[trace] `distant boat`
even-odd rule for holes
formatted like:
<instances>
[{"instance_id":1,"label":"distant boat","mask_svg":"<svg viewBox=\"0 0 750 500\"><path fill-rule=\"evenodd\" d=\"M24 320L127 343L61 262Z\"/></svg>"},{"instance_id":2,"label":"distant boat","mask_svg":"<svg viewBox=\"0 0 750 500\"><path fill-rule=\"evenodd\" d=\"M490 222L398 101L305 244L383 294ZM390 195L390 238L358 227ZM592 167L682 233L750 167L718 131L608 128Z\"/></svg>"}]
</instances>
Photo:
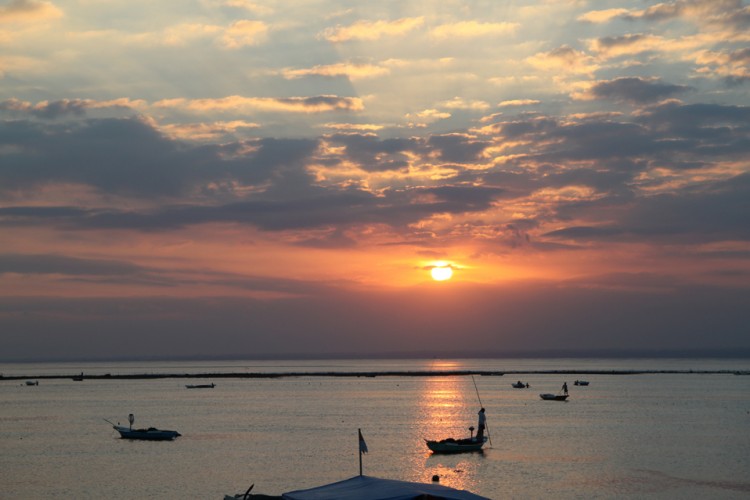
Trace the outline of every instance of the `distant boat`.
<instances>
[{"instance_id":1,"label":"distant boat","mask_svg":"<svg viewBox=\"0 0 750 500\"><path fill-rule=\"evenodd\" d=\"M566 401L569 396L568 394L562 394L564 395L558 394L544 393L539 396L544 400L565 401Z\"/></svg>"},{"instance_id":2,"label":"distant boat","mask_svg":"<svg viewBox=\"0 0 750 500\"><path fill-rule=\"evenodd\" d=\"M114 429L118 431L123 439L144 440L152 440L161 441L172 440L182 435L178 432L173 430L162 430L151 427L144 429L133 429L132 426L134 422L134 414L129 414L130 427L122 426L118 424L114 424L108 420L104 420L112 425Z\"/></svg>"},{"instance_id":3,"label":"distant boat","mask_svg":"<svg viewBox=\"0 0 750 500\"><path fill-rule=\"evenodd\" d=\"M527 383L524 383L520 381L517 382L512 384L511 383L512 387L520 389L524 388L528 388L531 386Z\"/></svg>"},{"instance_id":4,"label":"distant boat","mask_svg":"<svg viewBox=\"0 0 750 500\"><path fill-rule=\"evenodd\" d=\"M83 373L82 371L80 375L73 376L72 379L74 381L83 381L84 377Z\"/></svg>"},{"instance_id":5,"label":"distant boat","mask_svg":"<svg viewBox=\"0 0 750 500\"><path fill-rule=\"evenodd\" d=\"M574 385L579 386L588 386L590 382L581 380L576 380L574 383Z\"/></svg>"},{"instance_id":6,"label":"distant boat","mask_svg":"<svg viewBox=\"0 0 750 500\"><path fill-rule=\"evenodd\" d=\"M213 383L209 384L205 384L189 385L184 386L189 389L193 389L210 388L214 388L216 384Z\"/></svg>"},{"instance_id":7,"label":"distant boat","mask_svg":"<svg viewBox=\"0 0 750 500\"><path fill-rule=\"evenodd\" d=\"M39 384L39 382L37 381L27 380L25 383L26 386L38 386Z\"/></svg>"},{"instance_id":8,"label":"distant boat","mask_svg":"<svg viewBox=\"0 0 750 500\"><path fill-rule=\"evenodd\" d=\"M448 454L474 452L481 451L488 438L484 436L481 442L473 438L458 439L449 438L438 441L425 440L427 446L433 453Z\"/></svg>"}]
</instances>

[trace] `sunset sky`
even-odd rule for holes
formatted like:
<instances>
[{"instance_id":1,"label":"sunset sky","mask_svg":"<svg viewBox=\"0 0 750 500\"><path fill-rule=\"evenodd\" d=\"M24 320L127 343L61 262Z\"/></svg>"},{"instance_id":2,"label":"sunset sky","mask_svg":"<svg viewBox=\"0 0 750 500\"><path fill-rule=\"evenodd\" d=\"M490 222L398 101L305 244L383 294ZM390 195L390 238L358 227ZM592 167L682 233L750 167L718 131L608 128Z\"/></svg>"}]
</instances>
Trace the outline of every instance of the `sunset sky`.
<instances>
[{"instance_id":1,"label":"sunset sky","mask_svg":"<svg viewBox=\"0 0 750 500\"><path fill-rule=\"evenodd\" d=\"M0 360L197 356L386 355L430 352L445 355L571 350L750 350L750 5L743 0L525 0L521 1L167 0L14 0L0 2ZM453 277L438 282L430 276L434 266L451 268Z\"/></svg>"}]
</instances>

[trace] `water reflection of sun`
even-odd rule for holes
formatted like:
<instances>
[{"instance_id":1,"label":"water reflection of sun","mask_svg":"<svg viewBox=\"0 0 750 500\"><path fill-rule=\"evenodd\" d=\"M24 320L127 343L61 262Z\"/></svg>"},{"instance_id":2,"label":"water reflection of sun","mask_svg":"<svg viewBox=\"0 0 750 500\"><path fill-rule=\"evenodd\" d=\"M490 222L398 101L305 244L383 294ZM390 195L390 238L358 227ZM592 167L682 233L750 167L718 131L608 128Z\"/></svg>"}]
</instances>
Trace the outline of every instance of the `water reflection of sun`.
<instances>
[{"instance_id":1,"label":"water reflection of sun","mask_svg":"<svg viewBox=\"0 0 750 500\"><path fill-rule=\"evenodd\" d=\"M422 416L420 434L429 439L440 439L448 437L459 437L467 435L473 408L469 408L473 401L469 397L469 388L464 377L447 376L449 377L426 377L420 397L420 408Z\"/></svg>"},{"instance_id":2,"label":"water reflection of sun","mask_svg":"<svg viewBox=\"0 0 750 500\"><path fill-rule=\"evenodd\" d=\"M449 437L466 437L470 435L469 426L475 426L476 404L471 380L460 376L447 376L445 377L423 377L419 399L420 419L417 432L423 439L443 439ZM423 462L412 469L421 471L421 474L429 473L429 477L413 477L414 481L429 481L434 474L440 476L440 484L455 488L471 490L481 456L481 454L472 454L466 457L432 455L422 440L421 443L423 453L414 459L418 461L420 456ZM445 370L456 369L458 365L453 362L436 362L431 366L431 370Z\"/></svg>"}]
</instances>

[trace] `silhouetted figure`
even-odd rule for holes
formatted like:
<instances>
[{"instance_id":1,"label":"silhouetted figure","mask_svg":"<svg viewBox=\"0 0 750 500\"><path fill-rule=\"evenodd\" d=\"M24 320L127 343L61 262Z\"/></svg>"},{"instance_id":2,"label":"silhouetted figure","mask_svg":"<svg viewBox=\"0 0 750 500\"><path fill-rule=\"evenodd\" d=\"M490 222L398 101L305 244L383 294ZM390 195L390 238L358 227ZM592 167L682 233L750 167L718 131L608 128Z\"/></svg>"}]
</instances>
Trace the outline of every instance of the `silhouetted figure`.
<instances>
[{"instance_id":1,"label":"silhouetted figure","mask_svg":"<svg viewBox=\"0 0 750 500\"><path fill-rule=\"evenodd\" d=\"M568 395L568 389L567 382L564 382L562 389L565 395Z\"/></svg>"},{"instance_id":2,"label":"silhouetted figure","mask_svg":"<svg viewBox=\"0 0 750 500\"><path fill-rule=\"evenodd\" d=\"M478 442L482 442L486 423L485 409L482 407L478 413L478 426L477 431L476 438Z\"/></svg>"}]
</instances>

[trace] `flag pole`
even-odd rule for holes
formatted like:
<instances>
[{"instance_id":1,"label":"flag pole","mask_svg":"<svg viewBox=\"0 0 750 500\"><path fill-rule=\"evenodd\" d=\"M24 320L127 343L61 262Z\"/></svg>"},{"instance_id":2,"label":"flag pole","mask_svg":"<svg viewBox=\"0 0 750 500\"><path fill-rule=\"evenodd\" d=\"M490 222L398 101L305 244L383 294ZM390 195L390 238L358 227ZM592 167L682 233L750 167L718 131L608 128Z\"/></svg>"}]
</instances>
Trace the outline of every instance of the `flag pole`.
<instances>
[{"instance_id":1,"label":"flag pole","mask_svg":"<svg viewBox=\"0 0 750 500\"><path fill-rule=\"evenodd\" d=\"M357 444L357 448L359 451L359 474L361 477L362 473L362 429L357 429L358 435L359 433L359 438Z\"/></svg>"}]
</instances>

